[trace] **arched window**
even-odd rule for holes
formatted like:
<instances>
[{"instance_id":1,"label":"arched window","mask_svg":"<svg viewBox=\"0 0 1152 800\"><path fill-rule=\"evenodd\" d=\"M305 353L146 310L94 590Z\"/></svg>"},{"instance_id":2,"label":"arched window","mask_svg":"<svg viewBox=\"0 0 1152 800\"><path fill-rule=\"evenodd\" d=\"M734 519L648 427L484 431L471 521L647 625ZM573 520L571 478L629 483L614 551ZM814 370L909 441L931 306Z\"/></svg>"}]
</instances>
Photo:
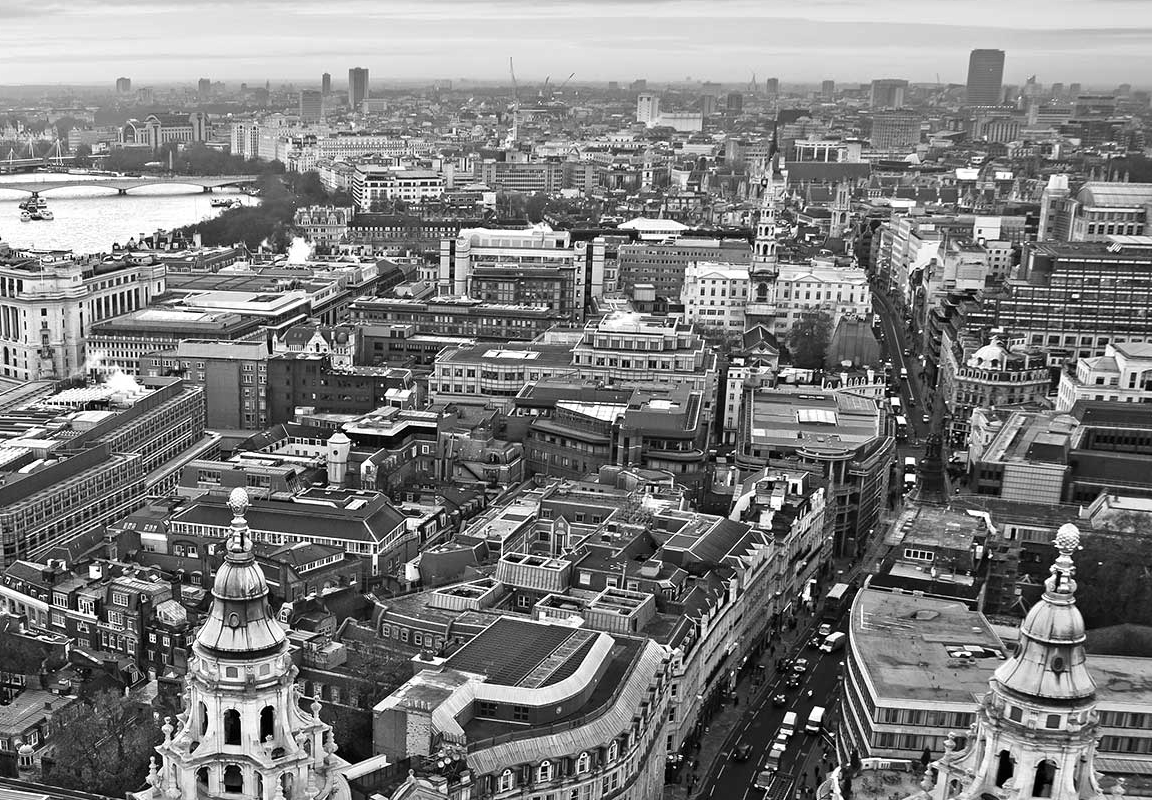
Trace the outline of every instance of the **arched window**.
<instances>
[{"instance_id":1,"label":"arched window","mask_svg":"<svg viewBox=\"0 0 1152 800\"><path fill-rule=\"evenodd\" d=\"M1012 777L1014 770L1014 762L1008 750L1003 750L999 753L998 762L998 766L995 783L997 787L1002 787L1007 780Z\"/></svg>"},{"instance_id":2,"label":"arched window","mask_svg":"<svg viewBox=\"0 0 1152 800\"><path fill-rule=\"evenodd\" d=\"M199 732L201 736L206 734L208 726L208 710L206 704L202 701L198 703L198 716Z\"/></svg>"},{"instance_id":3,"label":"arched window","mask_svg":"<svg viewBox=\"0 0 1152 800\"><path fill-rule=\"evenodd\" d=\"M582 752L579 756L577 760L576 770L577 774L587 773L590 769L590 764L591 760L589 752Z\"/></svg>"},{"instance_id":4,"label":"arched window","mask_svg":"<svg viewBox=\"0 0 1152 800\"><path fill-rule=\"evenodd\" d=\"M206 767L200 767L196 773L196 779L198 784L203 787L204 792L207 793L209 786L209 769Z\"/></svg>"},{"instance_id":5,"label":"arched window","mask_svg":"<svg viewBox=\"0 0 1152 800\"><path fill-rule=\"evenodd\" d=\"M294 777L291 773L287 772L281 775L280 782L282 791L286 800L291 800L294 786Z\"/></svg>"},{"instance_id":6,"label":"arched window","mask_svg":"<svg viewBox=\"0 0 1152 800\"><path fill-rule=\"evenodd\" d=\"M241 722L239 712L235 709L230 709L225 712L223 720L224 738L225 745L241 745Z\"/></svg>"},{"instance_id":7,"label":"arched window","mask_svg":"<svg viewBox=\"0 0 1152 800\"><path fill-rule=\"evenodd\" d=\"M608 751L607 760L610 762L614 762L618 755L618 751L619 747L618 742L614 740L610 745Z\"/></svg>"},{"instance_id":8,"label":"arched window","mask_svg":"<svg viewBox=\"0 0 1152 800\"><path fill-rule=\"evenodd\" d=\"M1044 760L1037 765L1032 793L1032 797L1045 798L1050 798L1052 795L1056 769L1056 763L1050 760Z\"/></svg>"},{"instance_id":9,"label":"arched window","mask_svg":"<svg viewBox=\"0 0 1152 800\"><path fill-rule=\"evenodd\" d=\"M223 792L230 794L243 794L243 775L240 766L232 764L225 767L223 785Z\"/></svg>"},{"instance_id":10,"label":"arched window","mask_svg":"<svg viewBox=\"0 0 1152 800\"><path fill-rule=\"evenodd\" d=\"M513 773L509 768L503 771L500 777L499 784L499 791L507 791L513 788L514 784L514 777Z\"/></svg>"},{"instance_id":11,"label":"arched window","mask_svg":"<svg viewBox=\"0 0 1152 800\"><path fill-rule=\"evenodd\" d=\"M260 717L260 741L264 742L274 737L274 710L272 706L266 706L261 710Z\"/></svg>"},{"instance_id":12,"label":"arched window","mask_svg":"<svg viewBox=\"0 0 1152 800\"><path fill-rule=\"evenodd\" d=\"M552 778L552 765L550 761L546 760L541 762L538 769L538 776L537 778L538 782L549 782Z\"/></svg>"}]
</instances>

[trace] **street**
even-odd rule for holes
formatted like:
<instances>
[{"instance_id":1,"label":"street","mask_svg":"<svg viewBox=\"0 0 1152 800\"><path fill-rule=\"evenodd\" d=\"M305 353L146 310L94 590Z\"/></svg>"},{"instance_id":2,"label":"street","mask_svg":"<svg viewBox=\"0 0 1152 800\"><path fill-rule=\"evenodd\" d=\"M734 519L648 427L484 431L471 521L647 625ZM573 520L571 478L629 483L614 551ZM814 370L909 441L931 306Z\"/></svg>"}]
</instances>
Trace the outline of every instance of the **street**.
<instances>
[{"instance_id":1,"label":"street","mask_svg":"<svg viewBox=\"0 0 1152 800\"><path fill-rule=\"evenodd\" d=\"M695 795L700 798L738 798L759 797L764 793L753 785L786 713L796 712L796 730L780 763L778 774L783 784L790 775L796 790L817 784L812 770L818 770L820 780L834 764L821 761L826 745L824 736L805 733L804 726L813 707L820 705L826 708L824 732L828 731L830 719L834 718L835 693L844 651L827 653L805 646L822 620L817 616L805 623L805 634L791 653L777 654L805 658L810 662L799 688L786 688L784 684L788 671L773 676L766 690L762 686L754 703L744 714L726 742L722 756ZM752 745L747 761L736 761L731 754L742 744ZM774 706L772 696L784 693L788 700L784 707ZM834 630L844 630L845 619L843 613L833 623ZM766 655L764 659L770 668L775 665L775 658ZM792 792L780 796L791 798ZM774 786L772 794L778 794Z\"/></svg>"}]
</instances>

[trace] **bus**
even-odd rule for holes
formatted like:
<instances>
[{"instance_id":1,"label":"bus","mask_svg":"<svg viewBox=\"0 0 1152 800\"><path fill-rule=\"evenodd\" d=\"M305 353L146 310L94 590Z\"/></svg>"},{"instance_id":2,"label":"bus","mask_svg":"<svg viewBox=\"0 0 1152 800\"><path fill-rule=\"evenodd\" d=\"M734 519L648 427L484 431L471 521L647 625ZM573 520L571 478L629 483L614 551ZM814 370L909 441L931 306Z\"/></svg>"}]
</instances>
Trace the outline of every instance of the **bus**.
<instances>
[{"instance_id":1,"label":"bus","mask_svg":"<svg viewBox=\"0 0 1152 800\"><path fill-rule=\"evenodd\" d=\"M895 419L895 434L898 439L903 439L907 438L908 430L907 419L903 416L897 416Z\"/></svg>"},{"instance_id":2,"label":"bus","mask_svg":"<svg viewBox=\"0 0 1152 800\"><path fill-rule=\"evenodd\" d=\"M825 619L833 619L837 617L847 601L850 587L845 583L836 583L829 591L824 604L823 615Z\"/></svg>"}]
</instances>

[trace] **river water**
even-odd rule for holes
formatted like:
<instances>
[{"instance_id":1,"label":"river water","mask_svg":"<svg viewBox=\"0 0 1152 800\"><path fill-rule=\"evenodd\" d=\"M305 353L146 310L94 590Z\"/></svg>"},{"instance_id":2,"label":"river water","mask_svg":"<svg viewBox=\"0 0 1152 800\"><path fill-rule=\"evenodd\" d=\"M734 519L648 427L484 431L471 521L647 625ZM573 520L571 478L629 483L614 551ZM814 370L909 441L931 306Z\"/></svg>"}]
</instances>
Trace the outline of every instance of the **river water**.
<instances>
[{"instance_id":1,"label":"river water","mask_svg":"<svg viewBox=\"0 0 1152 800\"><path fill-rule=\"evenodd\" d=\"M55 220L21 222L18 203L29 194L0 188L0 240L14 247L71 250L77 253L111 252L112 245L161 229L169 230L218 215L223 209L210 207L210 199L218 197L239 198L245 205L258 203L259 199L242 194L232 189L217 189L209 194L199 188L174 185L135 188L123 197L111 189L100 187L83 187L55 189L43 195ZM47 173L0 175L0 181L33 184L45 181L72 180L78 181L93 180L94 176Z\"/></svg>"}]
</instances>

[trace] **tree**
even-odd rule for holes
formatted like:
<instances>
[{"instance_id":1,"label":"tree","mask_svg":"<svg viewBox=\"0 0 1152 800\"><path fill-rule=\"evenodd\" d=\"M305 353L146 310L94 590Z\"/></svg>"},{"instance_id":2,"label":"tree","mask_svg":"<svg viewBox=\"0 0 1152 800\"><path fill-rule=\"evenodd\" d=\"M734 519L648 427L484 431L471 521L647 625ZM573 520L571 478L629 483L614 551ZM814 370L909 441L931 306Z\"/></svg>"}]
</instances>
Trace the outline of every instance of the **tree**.
<instances>
[{"instance_id":1,"label":"tree","mask_svg":"<svg viewBox=\"0 0 1152 800\"><path fill-rule=\"evenodd\" d=\"M534 224L543 221L545 211L549 201L548 196L542 193L537 192L526 199L525 206L525 213L529 221Z\"/></svg>"},{"instance_id":2,"label":"tree","mask_svg":"<svg viewBox=\"0 0 1152 800\"><path fill-rule=\"evenodd\" d=\"M87 168L91 166L91 159L92 151L90 146L86 144L79 144L73 152L73 157L76 167Z\"/></svg>"},{"instance_id":3,"label":"tree","mask_svg":"<svg viewBox=\"0 0 1152 800\"><path fill-rule=\"evenodd\" d=\"M819 369L824 366L834 322L832 316L823 310L815 310L802 315L788 335L788 348L792 356L794 366L806 369Z\"/></svg>"},{"instance_id":4,"label":"tree","mask_svg":"<svg viewBox=\"0 0 1152 800\"><path fill-rule=\"evenodd\" d=\"M51 767L43 777L47 783L65 788L79 789L112 797L121 797L142 787L156 745L161 741L162 735L150 707L123 696L116 690L105 690L72 704L53 719Z\"/></svg>"}]
</instances>

